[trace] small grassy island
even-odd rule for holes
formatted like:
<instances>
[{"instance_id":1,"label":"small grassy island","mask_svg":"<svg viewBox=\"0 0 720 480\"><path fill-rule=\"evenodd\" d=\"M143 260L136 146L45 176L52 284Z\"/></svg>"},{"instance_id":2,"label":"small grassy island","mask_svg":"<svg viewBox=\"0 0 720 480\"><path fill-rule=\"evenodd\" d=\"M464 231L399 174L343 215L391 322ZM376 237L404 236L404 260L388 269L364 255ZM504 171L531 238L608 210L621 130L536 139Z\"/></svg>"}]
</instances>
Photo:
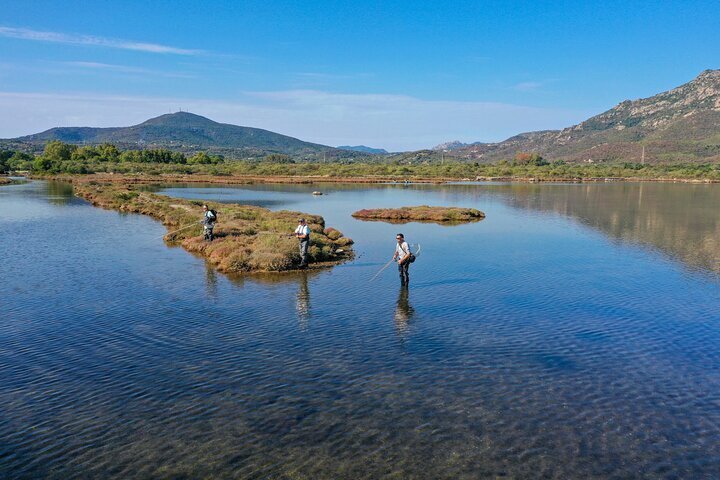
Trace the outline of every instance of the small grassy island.
<instances>
[{"instance_id":1,"label":"small grassy island","mask_svg":"<svg viewBox=\"0 0 720 480\"><path fill-rule=\"evenodd\" d=\"M365 209L354 212L351 216L363 220L371 220L386 221L390 223L405 223L417 221L422 222L431 222L445 224L452 224L478 221L485 218L485 214L481 211L471 208L449 207L434 207L425 206L405 207L390 209Z\"/></svg>"},{"instance_id":2,"label":"small grassy island","mask_svg":"<svg viewBox=\"0 0 720 480\"><path fill-rule=\"evenodd\" d=\"M297 269L300 263L297 240L289 235L295 230L299 216L305 218L311 231L311 245L308 252L311 266L332 266L348 258L352 253L349 247L354 242L333 228L325 228L324 220L321 216L289 211L274 212L264 208L244 205L185 200L151 193L132 185L115 185L92 182L76 182L74 186L75 194L89 201L96 206L125 212L145 214L161 221L170 231L164 238L168 243L181 244L186 250L204 257L221 272L229 273L276 272ZM218 221L215 228L215 238L211 243L203 239L200 221L202 217L201 206L205 203L218 212Z\"/></svg>"}]
</instances>

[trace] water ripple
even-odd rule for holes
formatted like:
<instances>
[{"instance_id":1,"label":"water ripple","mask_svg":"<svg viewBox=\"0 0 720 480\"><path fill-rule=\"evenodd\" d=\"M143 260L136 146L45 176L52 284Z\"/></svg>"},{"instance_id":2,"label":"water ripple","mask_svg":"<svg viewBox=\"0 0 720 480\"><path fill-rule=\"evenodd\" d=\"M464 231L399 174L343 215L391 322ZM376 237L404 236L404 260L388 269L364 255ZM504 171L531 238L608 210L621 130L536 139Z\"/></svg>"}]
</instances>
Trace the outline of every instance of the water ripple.
<instances>
[{"instance_id":1,"label":"water ripple","mask_svg":"<svg viewBox=\"0 0 720 480\"><path fill-rule=\"evenodd\" d=\"M0 300L0 478L529 478L720 478L720 331L716 306L720 287L705 277L686 273L651 253L608 242L602 237L547 214L524 215L494 202L467 195L468 203L494 214L481 224L453 228L403 226L407 235L423 239L425 254L411 267L411 289L401 290L394 270L369 282L388 254L387 242L375 242L375 236L395 233L383 225L339 225L358 241L363 260L320 273L303 273L238 280L215 274L199 259L158 243L164 228L147 218L95 209L34 182L3 196L0 212L23 207L30 218L0 215L0 283L7 293ZM337 194L337 209L324 214L341 218L356 205ZM433 193L427 189L403 191L401 199L423 199ZM480 251L468 245L468 236L483 241ZM439 189L437 198L452 201L454 193Z\"/></svg>"}]
</instances>

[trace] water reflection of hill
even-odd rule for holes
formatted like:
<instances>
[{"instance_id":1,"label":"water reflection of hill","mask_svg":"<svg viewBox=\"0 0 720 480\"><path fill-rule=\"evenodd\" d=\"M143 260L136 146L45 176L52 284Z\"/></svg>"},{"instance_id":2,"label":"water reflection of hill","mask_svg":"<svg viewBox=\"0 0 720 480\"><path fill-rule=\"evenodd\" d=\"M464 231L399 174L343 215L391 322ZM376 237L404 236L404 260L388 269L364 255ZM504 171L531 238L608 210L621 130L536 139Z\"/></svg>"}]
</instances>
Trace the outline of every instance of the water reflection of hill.
<instances>
[{"instance_id":1,"label":"water reflection of hill","mask_svg":"<svg viewBox=\"0 0 720 480\"><path fill-rule=\"evenodd\" d=\"M720 187L714 185L660 184L631 184L622 183L609 185L604 184L582 185L508 185L506 202L513 207L537 211L554 212L571 217L616 239L650 246L684 263L690 267L720 273L720 212L717 208L720 203Z\"/></svg>"}]
</instances>

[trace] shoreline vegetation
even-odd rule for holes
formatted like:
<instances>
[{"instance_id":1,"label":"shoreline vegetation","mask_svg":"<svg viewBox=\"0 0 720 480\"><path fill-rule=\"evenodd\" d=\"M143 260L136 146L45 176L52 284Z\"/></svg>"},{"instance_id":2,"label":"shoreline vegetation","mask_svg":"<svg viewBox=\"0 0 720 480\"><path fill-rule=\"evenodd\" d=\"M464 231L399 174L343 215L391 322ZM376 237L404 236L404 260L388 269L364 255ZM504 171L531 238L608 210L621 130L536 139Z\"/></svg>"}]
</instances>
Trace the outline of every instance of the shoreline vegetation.
<instances>
[{"instance_id":1,"label":"shoreline vegetation","mask_svg":"<svg viewBox=\"0 0 720 480\"><path fill-rule=\"evenodd\" d=\"M298 249L298 241L291 236L300 217L306 218L311 231L311 245L308 253L312 268L321 268L336 265L352 257L352 240L334 228L325 228L324 217L291 211L272 211L260 207L179 199L144 191L133 185L115 185L90 181L72 182L75 195L85 199L95 206L122 212L145 214L160 221L171 231L162 238L169 244L180 245L190 252L204 257L220 272L234 274L244 274L260 272L280 272L298 269L301 260ZM214 233L216 238L211 242L205 241L202 236L201 207L204 203L219 213Z\"/></svg>"},{"instance_id":2,"label":"shoreline vegetation","mask_svg":"<svg viewBox=\"0 0 720 480\"><path fill-rule=\"evenodd\" d=\"M190 156L166 149L122 150L111 144L79 146L56 141L46 143L43 153L35 156L26 152L5 150L0 151L0 174L10 172L25 172L33 176L82 175L106 175L114 179L128 175L136 182L160 183L160 179L172 182L174 177L182 177L184 182L239 183L267 182L280 183L345 182L381 183L388 182L514 181L519 182L575 182L648 181L702 183L720 183L720 163L635 163L619 160L612 162L581 162L549 161L536 154L520 152L512 159L491 163L480 163L461 158L439 159L439 152L425 151L325 162L305 162L287 155L272 154L252 159L226 159L221 156L200 152Z\"/></svg>"},{"instance_id":3,"label":"shoreline vegetation","mask_svg":"<svg viewBox=\"0 0 720 480\"><path fill-rule=\"evenodd\" d=\"M425 206L403 207L391 209L364 209L354 212L352 216L361 220L376 221L384 221L389 223L400 224L418 221L419 222L430 222L444 224L456 224L473 222L482 220L486 216L483 212L472 208L450 207Z\"/></svg>"},{"instance_id":4,"label":"shoreline vegetation","mask_svg":"<svg viewBox=\"0 0 720 480\"><path fill-rule=\"evenodd\" d=\"M458 177L448 176L376 175L343 176L338 174L308 175L273 174L261 175L228 174L199 171L192 173L173 172L159 173L147 173L142 171L122 174L112 173L71 174L39 174L31 172L22 172L30 178L72 182L77 180L129 185L146 184L174 184L191 183L240 185L263 184L303 184L336 183L387 184L439 184L463 182L505 182L528 183L601 183L624 182L679 183L698 184L713 184L720 183L720 178L692 178L673 176L554 176L526 175Z\"/></svg>"}]
</instances>

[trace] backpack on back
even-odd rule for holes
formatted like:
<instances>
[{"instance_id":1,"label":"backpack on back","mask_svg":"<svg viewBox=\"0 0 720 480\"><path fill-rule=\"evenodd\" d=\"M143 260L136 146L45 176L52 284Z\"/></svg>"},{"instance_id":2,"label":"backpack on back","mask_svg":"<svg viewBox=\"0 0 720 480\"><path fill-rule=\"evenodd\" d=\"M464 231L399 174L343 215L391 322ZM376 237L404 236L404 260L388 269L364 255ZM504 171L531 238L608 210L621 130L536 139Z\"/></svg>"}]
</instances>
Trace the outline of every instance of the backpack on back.
<instances>
[{"instance_id":1,"label":"backpack on back","mask_svg":"<svg viewBox=\"0 0 720 480\"><path fill-rule=\"evenodd\" d=\"M401 248L408 256L408 263L414 263L416 259L416 256L412 252L409 245L408 244L408 248L406 251L405 249L401 247Z\"/></svg>"}]
</instances>

